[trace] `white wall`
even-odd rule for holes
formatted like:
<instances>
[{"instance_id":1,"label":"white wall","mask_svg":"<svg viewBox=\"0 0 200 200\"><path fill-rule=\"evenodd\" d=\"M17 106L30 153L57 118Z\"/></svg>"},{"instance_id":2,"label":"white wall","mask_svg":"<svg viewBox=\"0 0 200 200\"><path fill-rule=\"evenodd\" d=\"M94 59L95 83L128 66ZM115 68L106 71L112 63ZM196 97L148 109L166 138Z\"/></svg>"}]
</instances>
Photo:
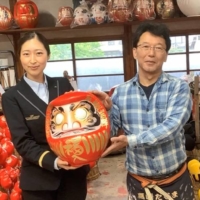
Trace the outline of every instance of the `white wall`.
<instances>
[{"instance_id":1,"label":"white wall","mask_svg":"<svg viewBox=\"0 0 200 200\"><path fill-rule=\"evenodd\" d=\"M0 50L12 50L13 52L12 38L12 36L8 35L0 35Z\"/></svg>"},{"instance_id":2,"label":"white wall","mask_svg":"<svg viewBox=\"0 0 200 200\"><path fill-rule=\"evenodd\" d=\"M54 27L56 24L57 17L59 8L62 6L68 6L73 7L72 1L70 0L31 0L37 5L39 12L39 21L37 27ZM13 51L12 41L10 42L9 38L12 40L12 36L0 34L0 50L11 50ZM0 5L5 6L9 8L9 1L7 0L0 0Z\"/></svg>"},{"instance_id":3,"label":"white wall","mask_svg":"<svg viewBox=\"0 0 200 200\"><path fill-rule=\"evenodd\" d=\"M1 0L1 5L0 3L1 6L5 6L9 8L9 1L7 0Z\"/></svg>"},{"instance_id":4,"label":"white wall","mask_svg":"<svg viewBox=\"0 0 200 200\"><path fill-rule=\"evenodd\" d=\"M55 17L57 18L59 8L63 6L68 6L73 7L72 1L68 0L31 0L38 6L39 12L43 12L45 11L50 13Z\"/></svg>"}]
</instances>

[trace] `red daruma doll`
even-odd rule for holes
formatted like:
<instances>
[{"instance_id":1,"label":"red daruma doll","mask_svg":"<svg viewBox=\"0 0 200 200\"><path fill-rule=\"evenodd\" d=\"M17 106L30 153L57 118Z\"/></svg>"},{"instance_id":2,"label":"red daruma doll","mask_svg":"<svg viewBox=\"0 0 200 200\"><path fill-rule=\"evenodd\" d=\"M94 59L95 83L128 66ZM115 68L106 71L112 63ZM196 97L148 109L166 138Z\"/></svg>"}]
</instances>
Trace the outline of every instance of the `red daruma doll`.
<instances>
[{"instance_id":1,"label":"red daruma doll","mask_svg":"<svg viewBox=\"0 0 200 200\"><path fill-rule=\"evenodd\" d=\"M87 92L73 91L60 96L48 104L46 115L46 137L51 149L53 150L55 154L59 156L62 160L66 160L71 166L78 166L92 163L98 160L105 149L108 143L110 136L110 127L107 112L100 100L96 96L91 93Z\"/></svg>"}]
</instances>

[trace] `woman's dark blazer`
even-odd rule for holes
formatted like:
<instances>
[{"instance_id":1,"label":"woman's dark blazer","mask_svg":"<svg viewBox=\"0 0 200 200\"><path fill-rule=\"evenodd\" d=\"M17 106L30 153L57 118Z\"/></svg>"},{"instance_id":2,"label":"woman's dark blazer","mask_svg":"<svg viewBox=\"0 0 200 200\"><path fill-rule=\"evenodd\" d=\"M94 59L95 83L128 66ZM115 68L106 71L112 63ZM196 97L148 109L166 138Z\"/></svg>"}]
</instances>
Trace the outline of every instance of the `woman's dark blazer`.
<instances>
[{"instance_id":1,"label":"woman's dark blazer","mask_svg":"<svg viewBox=\"0 0 200 200\"><path fill-rule=\"evenodd\" d=\"M2 104L3 112L6 118L11 134L14 145L16 149L23 159L22 163L20 179L20 187L24 190L56 190L60 183L60 179L65 170L54 170L54 162L57 156L51 151L46 139L45 132L45 118L46 110L48 105L38 97L28 84L25 81L23 77L20 82L15 86L7 91L2 95ZM48 86L49 92L49 102L68 91L73 90L72 86L66 78L53 78L47 77Z\"/></svg>"}]
</instances>

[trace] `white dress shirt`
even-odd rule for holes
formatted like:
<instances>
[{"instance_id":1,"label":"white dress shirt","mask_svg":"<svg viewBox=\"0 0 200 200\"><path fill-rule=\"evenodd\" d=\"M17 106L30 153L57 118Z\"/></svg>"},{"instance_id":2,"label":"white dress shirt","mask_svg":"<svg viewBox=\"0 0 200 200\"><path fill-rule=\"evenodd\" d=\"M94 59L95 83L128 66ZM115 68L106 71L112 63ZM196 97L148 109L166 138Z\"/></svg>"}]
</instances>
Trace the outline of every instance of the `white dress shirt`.
<instances>
[{"instance_id":1,"label":"white dress shirt","mask_svg":"<svg viewBox=\"0 0 200 200\"><path fill-rule=\"evenodd\" d=\"M44 83L39 83L35 81L33 81L27 78L25 74L24 76L24 79L27 83L37 95L40 99L42 99L47 105L49 102L49 96L48 85L47 81L46 76L44 76L45 78Z\"/></svg>"}]
</instances>

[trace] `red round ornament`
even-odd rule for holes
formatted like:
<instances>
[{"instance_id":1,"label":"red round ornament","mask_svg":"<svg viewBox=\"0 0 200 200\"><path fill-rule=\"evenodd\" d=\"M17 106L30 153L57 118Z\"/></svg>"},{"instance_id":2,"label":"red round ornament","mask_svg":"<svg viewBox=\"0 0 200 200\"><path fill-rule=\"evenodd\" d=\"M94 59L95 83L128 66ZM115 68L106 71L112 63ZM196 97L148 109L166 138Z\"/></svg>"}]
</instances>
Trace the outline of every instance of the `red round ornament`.
<instances>
[{"instance_id":1,"label":"red round ornament","mask_svg":"<svg viewBox=\"0 0 200 200\"><path fill-rule=\"evenodd\" d=\"M65 6L63 7L61 7L58 12L58 21L61 25L66 26L70 26L71 22L72 24L73 18L73 9L71 7Z\"/></svg>"},{"instance_id":2,"label":"red round ornament","mask_svg":"<svg viewBox=\"0 0 200 200\"><path fill-rule=\"evenodd\" d=\"M8 8L4 6L0 6L0 30L5 30L11 28L13 17L12 13L11 12Z\"/></svg>"},{"instance_id":3,"label":"red round ornament","mask_svg":"<svg viewBox=\"0 0 200 200\"><path fill-rule=\"evenodd\" d=\"M100 158L106 147L108 143L110 136L110 129L109 120L106 109L100 100L96 96L91 93L87 92L73 91L74 92L69 92L56 98L56 99L50 102L47 108L46 115L46 137L51 149L63 160L65 160L72 166L78 166L88 164L92 162L96 161Z\"/></svg>"},{"instance_id":4,"label":"red round ornament","mask_svg":"<svg viewBox=\"0 0 200 200\"><path fill-rule=\"evenodd\" d=\"M120 9L113 9L110 14L113 18L114 21L117 22L123 22L132 21L133 15L130 9L122 9L118 8Z\"/></svg>"},{"instance_id":5,"label":"red round ornament","mask_svg":"<svg viewBox=\"0 0 200 200\"><path fill-rule=\"evenodd\" d=\"M36 5L33 1L29 0L20 0L16 2L14 6L14 18L19 27L23 29L24 28L35 28L37 24L38 18L38 9Z\"/></svg>"}]
</instances>

